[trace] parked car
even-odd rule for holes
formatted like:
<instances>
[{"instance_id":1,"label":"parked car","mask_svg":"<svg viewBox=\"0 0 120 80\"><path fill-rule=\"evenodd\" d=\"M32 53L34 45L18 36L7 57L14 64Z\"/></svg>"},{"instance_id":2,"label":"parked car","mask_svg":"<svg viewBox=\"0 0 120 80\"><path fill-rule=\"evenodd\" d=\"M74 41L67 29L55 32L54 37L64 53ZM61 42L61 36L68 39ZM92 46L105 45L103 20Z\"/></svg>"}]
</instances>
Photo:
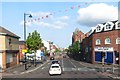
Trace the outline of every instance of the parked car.
<instances>
[{"instance_id":1,"label":"parked car","mask_svg":"<svg viewBox=\"0 0 120 80\"><path fill-rule=\"evenodd\" d=\"M52 75L57 74L61 75L62 71L60 65L58 64L52 64L50 67L49 71L49 75Z\"/></svg>"},{"instance_id":2,"label":"parked car","mask_svg":"<svg viewBox=\"0 0 120 80\"><path fill-rule=\"evenodd\" d=\"M57 60L52 60L52 64L59 64L61 62Z\"/></svg>"}]
</instances>

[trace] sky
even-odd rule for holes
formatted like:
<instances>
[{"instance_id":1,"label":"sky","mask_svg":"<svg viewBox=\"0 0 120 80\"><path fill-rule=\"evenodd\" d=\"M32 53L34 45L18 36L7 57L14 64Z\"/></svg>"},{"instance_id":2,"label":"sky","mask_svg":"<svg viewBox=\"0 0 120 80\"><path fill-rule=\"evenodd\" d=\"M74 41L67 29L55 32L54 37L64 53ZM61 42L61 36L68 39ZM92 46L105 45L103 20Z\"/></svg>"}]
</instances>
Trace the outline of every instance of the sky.
<instances>
[{"instance_id":1,"label":"sky","mask_svg":"<svg viewBox=\"0 0 120 80\"><path fill-rule=\"evenodd\" d=\"M45 1L31 0L25 2L25 0L21 0L20 2L13 0L2 0L2 2L0 2L0 13L1 11L2 15L0 15L0 26L1 26L16 34L21 37L20 40L24 40L23 31L23 25L24 13L33 15L32 16L32 18L29 18L29 15L26 15L26 21L27 35L28 37L28 33L32 33L35 30L40 33L41 38L47 41L52 41L52 42L60 47L68 47L72 42L72 33L76 30L74 29L79 28L82 32L86 33L89 32L90 28L95 26L99 23L101 23L113 20L117 20L118 18L118 1L116 0L114 2L109 0L103 1L98 2L97 0L92 0L86 1L88 0L80 1L69 1L67 0L67 2L61 1L63 2L59 1L58 2L53 0L51 2L46 0Z\"/></svg>"}]
</instances>

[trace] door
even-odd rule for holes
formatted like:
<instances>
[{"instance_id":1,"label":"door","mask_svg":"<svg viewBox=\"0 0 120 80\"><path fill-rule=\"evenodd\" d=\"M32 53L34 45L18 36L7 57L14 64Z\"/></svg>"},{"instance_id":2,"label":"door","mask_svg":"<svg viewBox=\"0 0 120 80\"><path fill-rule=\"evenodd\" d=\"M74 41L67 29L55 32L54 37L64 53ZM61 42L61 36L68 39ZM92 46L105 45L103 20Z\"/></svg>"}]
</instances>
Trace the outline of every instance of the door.
<instances>
[{"instance_id":1,"label":"door","mask_svg":"<svg viewBox=\"0 0 120 80\"><path fill-rule=\"evenodd\" d=\"M113 52L106 52L105 59L105 63L113 63Z\"/></svg>"},{"instance_id":2,"label":"door","mask_svg":"<svg viewBox=\"0 0 120 80\"><path fill-rule=\"evenodd\" d=\"M102 59L101 52L95 52L95 62L102 62Z\"/></svg>"}]
</instances>

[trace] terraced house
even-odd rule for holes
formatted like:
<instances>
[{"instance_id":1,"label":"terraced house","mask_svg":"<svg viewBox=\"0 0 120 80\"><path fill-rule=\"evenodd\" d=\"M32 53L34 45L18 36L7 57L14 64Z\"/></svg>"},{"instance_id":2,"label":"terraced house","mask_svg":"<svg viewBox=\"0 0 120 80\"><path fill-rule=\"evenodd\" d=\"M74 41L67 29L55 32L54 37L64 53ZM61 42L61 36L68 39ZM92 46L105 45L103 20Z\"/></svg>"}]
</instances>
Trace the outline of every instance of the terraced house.
<instances>
[{"instance_id":1,"label":"terraced house","mask_svg":"<svg viewBox=\"0 0 120 80\"><path fill-rule=\"evenodd\" d=\"M4 28L0 26L0 69L5 70L5 69L13 66L19 63L19 39L20 37L11 32Z\"/></svg>"}]
</instances>

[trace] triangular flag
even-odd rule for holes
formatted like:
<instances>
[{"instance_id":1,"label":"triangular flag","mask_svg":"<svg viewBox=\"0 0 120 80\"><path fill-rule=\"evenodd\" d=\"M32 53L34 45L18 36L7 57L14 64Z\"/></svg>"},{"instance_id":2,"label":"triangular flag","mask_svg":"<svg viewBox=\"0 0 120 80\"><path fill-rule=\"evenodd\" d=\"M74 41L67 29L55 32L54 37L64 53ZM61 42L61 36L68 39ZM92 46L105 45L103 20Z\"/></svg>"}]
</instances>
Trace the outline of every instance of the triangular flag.
<instances>
[{"instance_id":1,"label":"triangular flag","mask_svg":"<svg viewBox=\"0 0 120 80\"><path fill-rule=\"evenodd\" d=\"M78 5L78 8L80 8L80 5Z\"/></svg>"},{"instance_id":2,"label":"triangular flag","mask_svg":"<svg viewBox=\"0 0 120 80\"><path fill-rule=\"evenodd\" d=\"M40 20L40 18L37 19Z\"/></svg>"},{"instance_id":3,"label":"triangular flag","mask_svg":"<svg viewBox=\"0 0 120 80\"><path fill-rule=\"evenodd\" d=\"M71 9L74 9L74 6L72 6Z\"/></svg>"},{"instance_id":4,"label":"triangular flag","mask_svg":"<svg viewBox=\"0 0 120 80\"><path fill-rule=\"evenodd\" d=\"M46 18L48 18L48 15L46 15Z\"/></svg>"}]
</instances>

